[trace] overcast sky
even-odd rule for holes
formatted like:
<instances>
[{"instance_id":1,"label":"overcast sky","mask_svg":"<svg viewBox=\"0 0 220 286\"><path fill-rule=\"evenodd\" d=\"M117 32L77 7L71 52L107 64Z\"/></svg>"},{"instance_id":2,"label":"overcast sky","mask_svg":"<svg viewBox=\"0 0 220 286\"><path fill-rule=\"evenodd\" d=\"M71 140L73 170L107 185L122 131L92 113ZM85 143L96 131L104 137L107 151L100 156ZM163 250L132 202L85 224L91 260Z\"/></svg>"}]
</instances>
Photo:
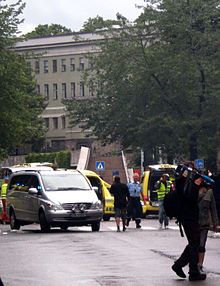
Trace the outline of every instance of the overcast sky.
<instances>
[{"instance_id":1,"label":"overcast sky","mask_svg":"<svg viewBox=\"0 0 220 286\"><path fill-rule=\"evenodd\" d=\"M134 4L140 5L144 5L144 0L22 0L27 3L23 13L24 23L19 28L22 33L30 32L37 26L40 24L49 24L53 23L62 25L75 31L79 31L90 16L92 19L98 15L105 19L116 19L116 15L118 12L124 16L131 21L135 20L141 12L141 9L137 9ZM17 2L17 0L6 0L6 3L9 4Z\"/></svg>"}]
</instances>

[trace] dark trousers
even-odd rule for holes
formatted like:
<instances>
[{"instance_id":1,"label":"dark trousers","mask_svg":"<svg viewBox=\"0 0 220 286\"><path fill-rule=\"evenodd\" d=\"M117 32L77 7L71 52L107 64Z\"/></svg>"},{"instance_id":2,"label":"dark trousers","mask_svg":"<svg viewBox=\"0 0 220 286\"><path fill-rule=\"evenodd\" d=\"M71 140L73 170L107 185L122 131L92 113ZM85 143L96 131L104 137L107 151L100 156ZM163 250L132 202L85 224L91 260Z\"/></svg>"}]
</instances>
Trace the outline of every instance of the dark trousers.
<instances>
[{"instance_id":1,"label":"dark trousers","mask_svg":"<svg viewBox=\"0 0 220 286\"><path fill-rule=\"evenodd\" d=\"M134 218L136 222L136 224L140 224L142 215L142 206L139 197L130 197L130 198L127 209L127 218L130 222L131 218Z\"/></svg>"},{"instance_id":2,"label":"dark trousers","mask_svg":"<svg viewBox=\"0 0 220 286\"><path fill-rule=\"evenodd\" d=\"M188 244L179 258L175 263L178 267L185 267L188 263L189 265L189 274L191 275L198 274L198 265L197 267L198 261L198 253L199 249L200 237L199 226L197 222L187 222L182 223L186 237L188 241Z\"/></svg>"}]
</instances>

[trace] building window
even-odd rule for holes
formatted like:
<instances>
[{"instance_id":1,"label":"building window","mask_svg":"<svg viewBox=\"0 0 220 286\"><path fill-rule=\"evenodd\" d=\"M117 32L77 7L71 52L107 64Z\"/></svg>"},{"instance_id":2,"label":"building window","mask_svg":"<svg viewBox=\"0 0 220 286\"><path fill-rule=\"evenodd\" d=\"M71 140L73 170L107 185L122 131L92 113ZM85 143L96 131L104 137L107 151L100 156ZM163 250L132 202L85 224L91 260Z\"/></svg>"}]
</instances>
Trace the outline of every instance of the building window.
<instances>
[{"instance_id":1,"label":"building window","mask_svg":"<svg viewBox=\"0 0 220 286\"><path fill-rule=\"evenodd\" d=\"M89 96L94 96L94 85L92 81L90 81L89 86Z\"/></svg>"},{"instance_id":2,"label":"building window","mask_svg":"<svg viewBox=\"0 0 220 286\"><path fill-rule=\"evenodd\" d=\"M66 71L66 59L61 59L61 71L64 72Z\"/></svg>"},{"instance_id":3,"label":"building window","mask_svg":"<svg viewBox=\"0 0 220 286\"><path fill-rule=\"evenodd\" d=\"M56 100L58 99L58 86L55 82L53 85L53 99Z\"/></svg>"},{"instance_id":4,"label":"building window","mask_svg":"<svg viewBox=\"0 0 220 286\"><path fill-rule=\"evenodd\" d=\"M84 70L84 58L80 58L79 61L79 70L82 71Z\"/></svg>"},{"instance_id":5,"label":"building window","mask_svg":"<svg viewBox=\"0 0 220 286\"><path fill-rule=\"evenodd\" d=\"M70 61L70 71L75 71L75 58L71 58Z\"/></svg>"},{"instance_id":6,"label":"building window","mask_svg":"<svg viewBox=\"0 0 220 286\"><path fill-rule=\"evenodd\" d=\"M36 86L36 94L39 95L40 95L40 85L38 83Z\"/></svg>"},{"instance_id":7,"label":"building window","mask_svg":"<svg viewBox=\"0 0 220 286\"><path fill-rule=\"evenodd\" d=\"M57 72L57 60L53 60L53 73Z\"/></svg>"},{"instance_id":8,"label":"building window","mask_svg":"<svg viewBox=\"0 0 220 286\"><path fill-rule=\"evenodd\" d=\"M35 73L38 74L40 73L40 62L41 61L37 60L35 62Z\"/></svg>"},{"instance_id":9,"label":"building window","mask_svg":"<svg viewBox=\"0 0 220 286\"><path fill-rule=\"evenodd\" d=\"M44 94L45 100L49 100L49 85L48 84L44 84Z\"/></svg>"},{"instance_id":10,"label":"building window","mask_svg":"<svg viewBox=\"0 0 220 286\"><path fill-rule=\"evenodd\" d=\"M53 124L53 129L58 129L58 117L54 117L52 118Z\"/></svg>"},{"instance_id":11,"label":"building window","mask_svg":"<svg viewBox=\"0 0 220 286\"><path fill-rule=\"evenodd\" d=\"M44 118L44 123L46 128L49 129L49 118Z\"/></svg>"},{"instance_id":12,"label":"building window","mask_svg":"<svg viewBox=\"0 0 220 286\"><path fill-rule=\"evenodd\" d=\"M62 98L66 99L67 97L66 83L62 83Z\"/></svg>"},{"instance_id":13,"label":"building window","mask_svg":"<svg viewBox=\"0 0 220 286\"><path fill-rule=\"evenodd\" d=\"M80 96L84 97L85 95L85 93L84 82L80 82Z\"/></svg>"},{"instance_id":14,"label":"building window","mask_svg":"<svg viewBox=\"0 0 220 286\"><path fill-rule=\"evenodd\" d=\"M62 128L65 129L66 127L66 117L64 116L63 115L61 119L62 119L61 123L62 121Z\"/></svg>"},{"instance_id":15,"label":"building window","mask_svg":"<svg viewBox=\"0 0 220 286\"><path fill-rule=\"evenodd\" d=\"M48 73L49 68L48 67L48 60L44 60L44 73Z\"/></svg>"},{"instance_id":16,"label":"building window","mask_svg":"<svg viewBox=\"0 0 220 286\"><path fill-rule=\"evenodd\" d=\"M71 98L75 97L76 95L75 90L76 92L75 87L76 87L75 82L71 82Z\"/></svg>"}]
</instances>

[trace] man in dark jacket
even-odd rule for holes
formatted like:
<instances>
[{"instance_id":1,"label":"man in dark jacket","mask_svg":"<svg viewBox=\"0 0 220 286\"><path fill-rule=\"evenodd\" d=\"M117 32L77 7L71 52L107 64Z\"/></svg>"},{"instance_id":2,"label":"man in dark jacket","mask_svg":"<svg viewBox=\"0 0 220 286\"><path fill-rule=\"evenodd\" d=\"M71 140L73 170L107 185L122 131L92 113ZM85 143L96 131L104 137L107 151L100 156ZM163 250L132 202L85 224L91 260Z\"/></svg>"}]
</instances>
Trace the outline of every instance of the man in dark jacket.
<instances>
[{"instance_id":1,"label":"man in dark jacket","mask_svg":"<svg viewBox=\"0 0 220 286\"><path fill-rule=\"evenodd\" d=\"M199 226L199 214L198 201L199 187L203 180L201 176L192 171L192 172L185 168L185 170L183 169L176 180L176 188L178 193L180 197L181 205L180 216L179 220L183 227L188 243L181 255L173 265L172 268L177 275L182 278L186 278L186 276L182 269L184 267L189 264L189 281L206 280L206 274L199 272L198 267L198 257L200 237Z\"/></svg>"},{"instance_id":2,"label":"man in dark jacket","mask_svg":"<svg viewBox=\"0 0 220 286\"><path fill-rule=\"evenodd\" d=\"M114 182L111 187L110 189L110 193L114 196L114 203L115 215L115 219L117 227L117 231L120 232L120 218L122 219L123 229L124 232L126 229L125 225L126 221L126 214L127 204L129 200L130 196L129 191L127 185L120 182L120 178L119 176L115 176L114 178Z\"/></svg>"}]
</instances>

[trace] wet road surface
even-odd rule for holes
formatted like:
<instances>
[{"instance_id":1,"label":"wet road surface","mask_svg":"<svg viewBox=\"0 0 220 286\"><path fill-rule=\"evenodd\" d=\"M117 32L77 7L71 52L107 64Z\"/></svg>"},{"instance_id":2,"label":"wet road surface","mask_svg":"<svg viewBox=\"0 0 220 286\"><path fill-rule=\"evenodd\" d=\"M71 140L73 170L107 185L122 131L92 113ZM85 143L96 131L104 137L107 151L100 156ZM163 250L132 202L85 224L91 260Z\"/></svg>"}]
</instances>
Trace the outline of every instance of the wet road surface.
<instances>
[{"instance_id":1,"label":"wet road surface","mask_svg":"<svg viewBox=\"0 0 220 286\"><path fill-rule=\"evenodd\" d=\"M0 225L0 245L1 249L0 254L0 274L5 286L82 286L86 285L91 286L143 286L150 285L154 286L179 285L183 286L195 284L215 286L220 285L220 265L219 261L220 253L220 234L216 234L210 233L207 245L207 252L205 260L205 268L208 273L207 281L197 282L190 282L186 279L179 279L170 268L173 263L185 246L186 242L186 238L181 238L177 226L172 221L168 230L158 230L158 219L147 219L142 221L142 229L135 229L134 222L131 222L130 227L124 232L117 233L114 220L102 223L100 232L91 232L91 227L84 227L70 228L65 232L58 229L54 229L49 233L41 233L38 225L23 226L20 231L10 231L9 225ZM187 267L184 270L187 275L188 270Z\"/></svg>"}]
</instances>

